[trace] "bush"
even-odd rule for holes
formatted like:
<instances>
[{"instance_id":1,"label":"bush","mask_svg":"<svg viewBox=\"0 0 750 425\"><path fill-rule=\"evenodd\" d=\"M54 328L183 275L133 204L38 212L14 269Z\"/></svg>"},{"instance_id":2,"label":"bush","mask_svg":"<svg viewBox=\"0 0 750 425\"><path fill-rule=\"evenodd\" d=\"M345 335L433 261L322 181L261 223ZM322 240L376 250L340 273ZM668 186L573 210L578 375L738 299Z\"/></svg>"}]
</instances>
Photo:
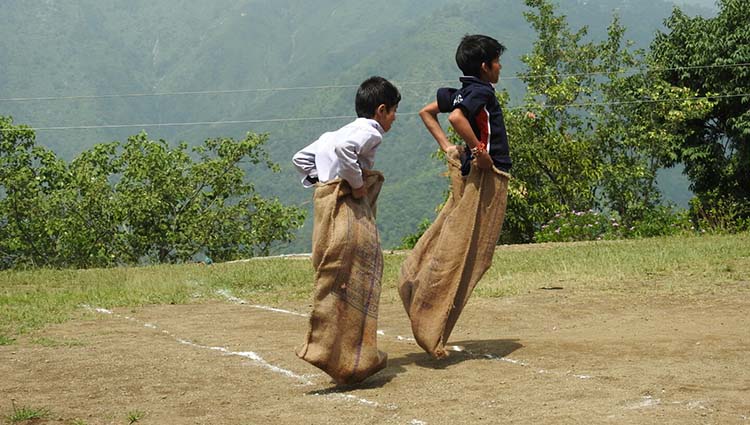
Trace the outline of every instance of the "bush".
<instances>
[{"instance_id":1,"label":"bush","mask_svg":"<svg viewBox=\"0 0 750 425\"><path fill-rule=\"evenodd\" d=\"M534 238L536 242L552 242L593 240L602 239L611 227L612 223L602 214L591 210L587 211L575 211L557 214L536 232Z\"/></svg>"},{"instance_id":2,"label":"bush","mask_svg":"<svg viewBox=\"0 0 750 425\"><path fill-rule=\"evenodd\" d=\"M432 221L426 218L421 222L419 223L418 228L416 232L403 237L402 242L398 249L413 249L417 242L432 223Z\"/></svg>"},{"instance_id":3,"label":"bush","mask_svg":"<svg viewBox=\"0 0 750 425\"><path fill-rule=\"evenodd\" d=\"M130 137L125 143L115 142L97 145L68 164L56 157L54 153L35 144L33 131L26 126L14 126L11 119L0 116L0 269L34 266L87 268L146 263L174 263L191 261L200 252L219 262L267 254L272 243L291 241L306 217L304 211L296 207L283 205L277 198L262 198L247 177L243 167L265 165L273 171L279 170L262 147L268 136L248 133L242 141L229 138L210 139L190 150L184 142L173 147L163 140L149 140L145 133Z\"/></svg>"},{"instance_id":4,"label":"bush","mask_svg":"<svg viewBox=\"0 0 750 425\"><path fill-rule=\"evenodd\" d=\"M722 199L717 193L713 193L702 198L697 197L690 200L690 215L697 228L703 231L723 233L735 233L750 230L750 201L743 201L728 199Z\"/></svg>"},{"instance_id":5,"label":"bush","mask_svg":"<svg viewBox=\"0 0 750 425\"><path fill-rule=\"evenodd\" d=\"M586 211L575 211L557 214L537 231L535 235L535 242L552 242L583 241L607 239L618 239L663 236L676 234L696 230L689 219L688 211L683 210L675 211L671 208L666 206L660 206L645 212L642 218L628 226L622 225L618 215L608 217L604 214L592 210Z\"/></svg>"}]
</instances>

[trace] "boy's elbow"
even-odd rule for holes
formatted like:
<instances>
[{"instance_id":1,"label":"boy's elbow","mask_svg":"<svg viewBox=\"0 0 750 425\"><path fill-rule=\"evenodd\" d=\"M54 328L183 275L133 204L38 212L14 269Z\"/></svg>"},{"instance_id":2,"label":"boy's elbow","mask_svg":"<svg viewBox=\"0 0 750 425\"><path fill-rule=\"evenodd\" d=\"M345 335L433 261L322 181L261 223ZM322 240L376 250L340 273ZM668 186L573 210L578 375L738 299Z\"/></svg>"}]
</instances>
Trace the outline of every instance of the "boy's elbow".
<instances>
[{"instance_id":1,"label":"boy's elbow","mask_svg":"<svg viewBox=\"0 0 750 425\"><path fill-rule=\"evenodd\" d=\"M428 111L424 109L421 109L418 114L421 119L424 123L427 123L437 118Z\"/></svg>"},{"instance_id":2,"label":"boy's elbow","mask_svg":"<svg viewBox=\"0 0 750 425\"><path fill-rule=\"evenodd\" d=\"M299 152L292 157L292 163L299 173L305 174L309 169L313 167L314 163L309 157L301 152Z\"/></svg>"},{"instance_id":3,"label":"boy's elbow","mask_svg":"<svg viewBox=\"0 0 750 425\"><path fill-rule=\"evenodd\" d=\"M455 108L448 116L448 120L451 125L455 128L456 124L466 119L463 113L463 111L459 108Z\"/></svg>"},{"instance_id":4,"label":"boy's elbow","mask_svg":"<svg viewBox=\"0 0 750 425\"><path fill-rule=\"evenodd\" d=\"M299 168L302 166L302 155L299 154L301 153L297 153L292 157L292 161L293 165Z\"/></svg>"}]
</instances>

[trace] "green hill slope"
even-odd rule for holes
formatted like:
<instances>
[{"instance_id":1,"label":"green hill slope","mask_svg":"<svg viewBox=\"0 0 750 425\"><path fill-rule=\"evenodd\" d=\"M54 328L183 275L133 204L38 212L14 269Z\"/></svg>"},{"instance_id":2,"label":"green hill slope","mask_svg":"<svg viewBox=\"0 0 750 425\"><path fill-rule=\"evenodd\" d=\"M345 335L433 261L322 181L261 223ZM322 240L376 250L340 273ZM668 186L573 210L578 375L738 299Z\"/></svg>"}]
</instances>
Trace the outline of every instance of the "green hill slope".
<instances>
[{"instance_id":1,"label":"green hill slope","mask_svg":"<svg viewBox=\"0 0 750 425\"><path fill-rule=\"evenodd\" d=\"M133 126L38 131L38 141L68 159L97 143L121 139L145 129L151 137L199 144L206 137L225 136L240 137L247 131L270 133L268 149L273 159L282 165L282 173L274 176L262 170L249 170L263 194L278 196L287 203L306 204L312 193L301 188L288 160L293 153L323 132L344 124L352 117L355 85L374 73L393 80L403 93L400 115L392 132L387 134L375 165L387 175L378 213L384 247L394 246L424 218L432 218L445 186L442 165L428 157L436 147L414 113L431 99L436 88L456 80L459 73L453 62L454 47L464 33L488 33L503 41L510 48L503 58L505 78L521 71L520 56L530 48L534 36L523 18L521 2L510 0L487 2L476 0L393 0L382 6L363 1L221 0L213 2L81 0L76 2L5 0L0 17L0 100L0 113L35 127L63 127L121 125ZM616 9L629 31L627 37L645 47L673 5L665 1L603 0L597 1L561 0L561 7L573 26L590 25L592 37L601 36ZM278 248L285 251L309 251L309 224L294 245ZM512 78L499 83L519 102L523 88ZM246 121L239 124L206 124L221 121ZM56 99L7 100L40 97ZM139 94L135 96L106 96L112 94Z\"/></svg>"}]
</instances>

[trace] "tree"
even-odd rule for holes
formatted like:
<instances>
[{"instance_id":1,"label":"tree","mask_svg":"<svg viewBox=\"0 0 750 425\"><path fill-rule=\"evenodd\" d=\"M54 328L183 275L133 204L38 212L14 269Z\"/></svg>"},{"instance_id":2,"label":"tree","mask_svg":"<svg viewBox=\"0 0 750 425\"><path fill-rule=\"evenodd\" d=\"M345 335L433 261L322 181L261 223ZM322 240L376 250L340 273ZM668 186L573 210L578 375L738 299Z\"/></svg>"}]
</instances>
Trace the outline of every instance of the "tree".
<instances>
[{"instance_id":1,"label":"tree","mask_svg":"<svg viewBox=\"0 0 750 425\"><path fill-rule=\"evenodd\" d=\"M690 132L685 123L704 116L712 102L705 99L694 99L696 92L688 88L674 87L658 78L658 74L651 72L643 51L632 51L629 44L623 40L625 29L614 15L605 42L586 41L586 27L574 32L569 29L565 16L559 16L548 0L526 0L525 4L533 10L524 14L539 35L531 53L521 58L528 68L520 77L528 85L524 106L508 110L508 127L514 164L503 240L514 242L530 241L541 226L558 213L596 209L614 213L629 227L648 218L660 205L661 197L656 182L656 173L661 168L674 165L677 160L677 147L682 137ZM500 94L501 103L507 103L507 95Z\"/></svg>"},{"instance_id":2,"label":"tree","mask_svg":"<svg viewBox=\"0 0 750 425\"><path fill-rule=\"evenodd\" d=\"M568 106L574 103L584 103L592 99L594 62L598 53L596 43L583 41L587 32L586 27L574 32L569 29L565 16L556 16L554 6L546 0L526 0L525 5L534 9L524 14L539 36L531 52L521 58L529 69L520 76L527 86L524 107L506 110L513 162L513 179L510 184L508 206L502 240L510 242L530 242L539 227L557 212L588 209L595 207L595 191L602 172L590 125L582 111ZM507 104L507 93L499 96L502 105Z\"/></svg>"},{"instance_id":3,"label":"tree","mask_svg":"<svg viewBox=\"0 0 750 425\"><path fill-rule=\"evenodd\" d=\"M14 126L12 118L0 116L0 267L6 268L12 265L46 265L49 257L53 257L56 245L56 238L47 225L47 219L57 214L49 199L65 184L65 166L51 151L36 145L34 132L26 126Z\"/></svg>"},{"instance_id":4,"label":"tree","mask_svg":"<svg viewBox=\"0 0 750 425\"><path fill-rule=\"evenodd\" d=\"M651 56L664 70L660 76L674 87L692 90L700 96L715 99L710 111L706 116L690 120L690 130L681 141L678 152L697 198L692 204L696 213L713 211L712 223L724 222L721 215L731 215L731 219L750 220L750 96L748 92L750 85L750 3L744 0L718 0L719 12L714 18L690 17L677 8L666 21L667 32L659 33L651 46Z\"/></svg>"},{"instance_id":5,"label":"tree","mask_svg":"<svg viewBox=\"0 0 750 425\"><path fill-rule=\"evenodd\" d=\"M599 46L598 67L601 78L597 80L595 89L601 98L590 107L596 143L602 163L602 177L600 183L600 208L617 214L622 223L629 227L649 217L651 212L658 208L662 200L656 181L657 170L672 166L677 162L679 145L684 136L690 133L688 121L702 118L711 106L710 100L696 98L697 93L687 88L674 87L660 79L657 65L649 63L643 50L631 51L623 40L624 29L616 16L608 30L608 40Z\"/></svg>"},{"instance_id":6,"label":"tree","mask_svg":"<svg viewBox=\"0 0 750 425\"><path fill-rule=\"evenodd\" d=\"M185 142L171 148L165 140L152 141L143 133L130 137L126 143L115 142L97 145L68 164L56 158L52 152L34 144L34 133L26 127L13 125L9 118L0 117L0 264L2 268L25 266L82 267L100 267L124 264L184 262L201 253L218 261L269 253L272 243L289 241L294 237L293 230L301 226L306 214L298 208L285 206L276 199L267 199L256 193L254 185L245 180L245 167L262 166L279 171L262 148L268 136L249 133L243 141L226 138L210 139L189 151Z\"/></svg>"}]
</instances>

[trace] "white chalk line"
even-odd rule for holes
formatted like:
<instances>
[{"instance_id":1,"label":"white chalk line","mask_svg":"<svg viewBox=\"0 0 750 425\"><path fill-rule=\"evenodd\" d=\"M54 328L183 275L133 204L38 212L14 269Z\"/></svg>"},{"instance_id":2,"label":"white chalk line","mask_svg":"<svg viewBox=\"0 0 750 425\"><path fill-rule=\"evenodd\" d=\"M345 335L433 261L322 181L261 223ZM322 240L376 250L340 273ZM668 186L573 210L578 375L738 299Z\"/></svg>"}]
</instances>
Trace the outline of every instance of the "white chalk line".
<instances>
[{"instance_id":1,"label":"white chalk line","mask_svg":"<svg viewBox=\"0 0 750 425\"><path fill-rule=\"evenodd\" d=\"M228 289L221 289L216 292L229 301L236 304L246 305L253 308L274 312L304 317L309 317L309 315L268 306L250 304L246 301L233 295ZM478 359L481 358L504 362L523 367L531 367L527 362L502 356L497 356L490 354L478 354L468 351L463 347L454 345L452 346L446 346L447 351L464 352L470 356ZM537 374L556 374L566 376L570 376L578 379L585 380L594 379L593 375L579 374L568 371L564 373L556 373L543 369L538 369ZM395 339L399 341L416 342L415 338L396 335ZM386 331L378 329L377 334L381 336L386 336Z\"/></svg>"},{"instance_id":2,"label":"white chalk line","mask_svg":"<svg viewBox=\"0 0 750 425\"><path fill-rule=\"evenodd\" d=\"M530 364L522 360L518 360L503 356L498 356L486 353L482 354L473 353L461 346L454 345L450 346L446 346L446 350L450 351L466 353L468 355L476 359L486 359L504 362L526 368L531 368ZM569 376L583 380L596 378L592 375L576 374L569 370L564 373L555 372L544 369L538 369L535 373L542 374L546 374L562 376Z\"/></svg>"},{"instance_id":3,"label":"white chalk line","mask_svg":"<svg viewBox=\"0 0 750 425\"><path fill-rule=\"evenodd\" d=\"M446 347L447 351L463 352L477 359L482 358L509 363L515 365L526 368L531 368L529 363L524 361L502 356L498 356L491 354L477 354L470 351L461 346L452 345ZM304 317L309 317L309 314L305 314L262 305L251 305L246 301L233 295L229 290L224 289L216 292L229 301L235 303L267 311ZM593 375L572 373L571 369L563 373L550 371L545 369L538 369L535 373L563 376L568 376L582 380L589 380L597 377ZM661 404L661 400L650 398L650 396L646 396L639 402L631 405L626 408L633 409L646 408ZM690 409L707 409L701 403L701 401L676 401L671 404L684 404ZM399 341L416 342L415 338L398 335L394 338ZM349 395L336 393L329 393L328 396L335 396L346 398L350 397ZM425 424L427 423L414 419L411 424ZM378 329L377 334L381 336L386 336L386 332ZM744 420L748 420L747 417L740 415ZM361 403L366 405L369 403Z\"/></svg>"},{"instance_id":4,"label":"white chalk line","mask_svg":"<svg viewBox=\"0 0 750 425\"><path fill-rule=\"evenodd\" d=\"M645 395L638 401L629 403L622 407L627 410L637 410L653 408L661 406L678 405L683 406L689 410L704 410L708 412L714 412L715 410L706 406L707 401L699 400L676 401L666 402L659 398L657 398L651 395ZM746 419L742 415L738 415L744 419Z\"/></svg>"},{"instance_id":5,"label":"white chalk line","mask_svg":"<svg viewBox=\"0 0 750 425\"><path fill-rule=\"evenodd\" d=\"M279 313L305 317L310 315L268 306L250 304L246 301L233 295L228 289L221 289L216 292L229 301L236 304L245 305L254 308ZM484 358L508 363L523 367L530 367L527 362L506 357L489 354L478 354L468 351L463 347L454 345L452 346L446 346L447 351L464 352L475 358ZM593 379L593 375L575 374L568 370L564 375L573 377L584 380ZM412 342L416 342L415 338L396 335L395 339L399 341ZM548 374L553 373L543 369L539 369L536 373L543 374ZM381 336L386 336L386 331L378 329L377 334Z\"/></svg>"},{"instance_id":6,"label":"white chalk line","mask_svg":"<svg viewBox=\"0 0 750 425\"><path fill-rule=\"evenodd\" d=\"M309 314L306 314L278 308L248 303L246 300L236 297L227 289L216 290L216 293L232 303L243 305L257 309L273 312L309 318ZM400 341L417 342L414 338L397 335L395 338ZM386 331L378 329L377 334L381 336L386 336Z\"/></svg>"},{"instance_id":7,"label":"white chalk line","mask_svg":"<svg viewBox=\"0 0 750 425\"><path fill-rule=\"evenodd\" d=\"M239 356L250 360L262 367L276 373L298 380L305 385L314 385L314 383L308 380L306 376L300 375L286 369L270 364L259 355L251 351L245 352L234 352L222 347L213 347L201 345L179 337L166 330L160 329L154 324L140 321L132 317L117 314L109 310L101 308L95 308L85 305L83 307L100 313L109 315L130 321L142 323L145 328L155 330L159 330L164 334L170 336L181 344L201 349L221 352L225 355L230 356Z\"/></svg>"},{"instance_id":8,"label":"white chalk line","mask_svg":"<svg viewBox=\"0 0 750 425\"><path fill-rule=\"evenodd\" d=\"M309 317L309 314L300 313L273 307L254 304L250 304L246 301L242 299L235 297L228 289L222 289L217 291L217 293L229 301L237 304L246 305L253 308L274 312L292 315L302 317Z\"/></svg>"},{"instance_id":9,"label":"white chalk line","mask_svg":"<svg viewBox=\"0 0 750 425\"><path fill-rule=\"evenodd\" d=\"M235 356L250 360L257 365L273 372L299 381L302 385L306 386L317 385L308 379L310 375L300 375L288 370L269 363L256 353L251 351L243 352L234 352L222 347L212 347L194 343L188 340L179 337L166 330L160 329L154 324L140 321L132 317L118 314L103 308L96 308L86 305L82 305L82 307L98 313L109 315L129 321L143 324L143 327L154 330L160 330L161 333L171 336L176 341L181 344L200 349L219 352L228 356ZM341 400L349 402L355 402L360 405L375 408L384 407L388 410L397 410L398 406L391 404L384 406L377 402L358 397L348 394L316 392L312 395L320 396L333 400Z\"/></svg>"}]
</instances>

